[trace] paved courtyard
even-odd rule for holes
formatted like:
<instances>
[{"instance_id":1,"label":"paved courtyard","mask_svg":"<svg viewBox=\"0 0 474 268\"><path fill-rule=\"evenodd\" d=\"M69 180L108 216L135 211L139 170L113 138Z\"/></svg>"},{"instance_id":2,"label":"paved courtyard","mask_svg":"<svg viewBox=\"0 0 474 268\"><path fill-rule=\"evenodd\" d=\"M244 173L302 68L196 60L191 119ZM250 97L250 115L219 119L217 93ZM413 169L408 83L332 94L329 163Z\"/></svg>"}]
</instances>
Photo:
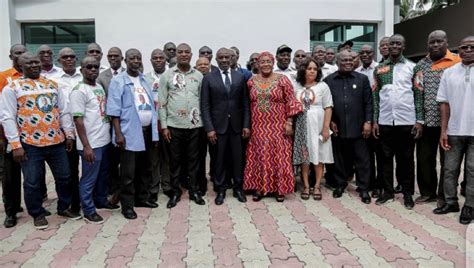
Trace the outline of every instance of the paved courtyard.
<instances>
[{"instance_id":1,"label":"paved courtyard","mask_svg":"<svg viewBox=\"0 0 474 268\"><path fill-rule=\"evenodd\" d=\"M100 212L106 220L103 225L86 224L84 220L75 221L67 220L55 215L49 217L49 228L42 231L36 230L26 212L19 214L19 222L15 228L0 228L0 267L125 267L296 267L466 267L466 227L458 223L458 214L439 216L430 213L436 204L418 205L410 212L402 206L402 196L398 195L396 201L385 206L367 205L361 203L352 184L341 199L333 199L330 191L324 188L322 201L302 201L298 195L290 195L284 203L278 203L272 198L266 198L257 203L250 200L245 205L236 201L229 191L224 205L216 206L213 201L216 194L211 193L206 196L207 205L203 206L190 203L186 193L175 209L166 209L167 198L161 195L158 209L137 208L138 219L130 221L123 218L119 211L112 212L104 211ZM54 215L56 204L56 195L51 191L46 206ZM3 222L4 215L3 204L0 209L0 217ZM54 189L49 177L48 189Z\"/></svg>"}]
</instances>

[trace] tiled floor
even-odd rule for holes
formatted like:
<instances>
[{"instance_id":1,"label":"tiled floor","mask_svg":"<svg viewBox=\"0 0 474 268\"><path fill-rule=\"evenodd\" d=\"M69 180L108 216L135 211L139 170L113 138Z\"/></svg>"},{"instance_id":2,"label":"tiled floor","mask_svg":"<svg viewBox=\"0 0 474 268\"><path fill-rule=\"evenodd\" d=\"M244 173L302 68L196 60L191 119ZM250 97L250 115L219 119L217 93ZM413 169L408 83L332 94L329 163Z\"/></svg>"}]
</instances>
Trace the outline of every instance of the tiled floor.
<instances>
[{"instance_id":1,"label":"tiled floor","mask_svg":"<svg viewBox=\"0 0 474 268\"><path fill-rule=\"evenodd\" d=\"M124 267L268 267L348 267L353 266L376 267L466 267L466 227L458 223L459 213L442 216L431 214L435 204L417 205L411 212L403 207L401 194L394 202L383 206L367 205L361 203L352 185L341 199L333 199L330 192L324 188L322 201L302 201L298 195L289 195L284 203L278 203L272 198L266 198L257 203L250 200L245 204L237 202L229 192L224 205L216 206L213 201L216 194L210 193L206 198L206 206L199 206L189 201L186 193L178 205L171 210L166 209L167 198L161 194L158 209L137 208L138 219L131 221L124 219L119 212L100 211L106 220L103 225L86 224L83 220L76 221L66 220L56 215L48 217L50 227L43 231L35 230L30 217L25 213L19 214L19 224L14 228L0 228L0 267L7 267L72 267ZM55 195L52 191L45 205L51 212L55 212ZM2 205L0 209L0 219L5 217ZM49 189L54 189L49 178Z\"/></svg>"}]
</instances>

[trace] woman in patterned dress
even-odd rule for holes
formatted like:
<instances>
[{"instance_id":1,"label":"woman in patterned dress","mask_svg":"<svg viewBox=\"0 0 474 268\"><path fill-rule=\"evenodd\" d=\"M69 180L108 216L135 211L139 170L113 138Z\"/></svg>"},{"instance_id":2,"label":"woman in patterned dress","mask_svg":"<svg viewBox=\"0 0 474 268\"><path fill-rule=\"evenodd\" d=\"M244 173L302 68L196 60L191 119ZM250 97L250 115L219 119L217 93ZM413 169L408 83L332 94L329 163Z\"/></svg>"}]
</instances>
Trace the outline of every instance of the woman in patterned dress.
<instances>
[{"instance_id":1,"label":"woman in patterned dress","mask_svg":"<svg viewBox=\"0 0 474 268\"><path fill-rule=\"evenodd\" d=\"M285 194L294 192L294 177L291 159L292 153L293 116L302 111L302 105L295 99L293 87L289 79L285 76L273 72L274 56L268 52L262 52L257 59L260 73L252 77L248 82L251 105L251 128L252 132L247 149L247 159L244 174L244 190L255 190L253 200L258 201L264 196L270 193L276 194L277 201L284 202Z\"/></svg>"},{"instance_id":2,"label":"woman in patterned dress","mask_svg":"<svg viewBox=\"0 0 474 268\"><path fill-rule=\"evenodd\" d=\"M321 200L322 196L320 188L320 183L323 173L325 163L334 163L329 129L332 113L332 108L333 104L330 90L327 84L321 81L322 72L318 64L312 58L302 63L297 73L296 81L299 83L295 91L296 98L303 104L304 112L298 115L295 119L295 135L293 157L293 165L301 165L302 177L304 185L304 189L300 197L305 200L309 199L310 193L308 178L310 164L314 164L316 179L316 183L314 191L314 200Z\"/></svg>"}]
</instances>

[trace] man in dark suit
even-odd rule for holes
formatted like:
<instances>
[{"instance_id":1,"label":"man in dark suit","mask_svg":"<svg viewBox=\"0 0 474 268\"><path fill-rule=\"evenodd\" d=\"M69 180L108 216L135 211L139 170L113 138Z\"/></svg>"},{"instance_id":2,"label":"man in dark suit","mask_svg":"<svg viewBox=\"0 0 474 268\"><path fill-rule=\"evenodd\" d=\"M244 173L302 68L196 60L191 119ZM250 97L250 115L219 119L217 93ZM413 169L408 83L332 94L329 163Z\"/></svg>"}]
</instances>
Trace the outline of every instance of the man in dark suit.
<instances>
[{"instance_id":1,"label":"man in dark suit","mask_svg":"<svg viewBox=\"0 0 474 268\"><path fill-rule=\"evenodd\" d=\"M126 69L122 67L122 62L124 58L121 49L117 47L113 47L108 50L107 59L111 67L100 73L96 81L96 83L102 86L107 94L111 80ZM119 179L120 149L117 147L113 147L109 150L110 168L110 174L108 184L108 192L111 197L111 204L117 204L119 200L118 195L118 183ZM114 129L111 127L111 131Z\"/></svg>"},{"instance_id":2,"label":"man in dark suit","mask_svg":"<svg viewBox=\"0 0 474 268\"><path fill-rule=\"evenodd\" d=\"M338 71L328 76L324 80L330 88L334 106L333 107L331 127L334 133L332 140L335 167L334 174L337 184L337 186L333 193L333 198L340 198L348 184L346 179L352 174L354 165L358 176L356 176L360 196L363 203L369 204L371 201L368 191L370 176L370 157L369 152L368 139L371 133L371 122L373 113L371 89L368 77L353 71L353 58L350 51L344 50L339 53L337 57L337 62L339 67Z\"/></svg>"},{"instance_id":3,"label":"man in dark suit","mask_svg":"<svg viewBox=\"0 0 474 268\"><path fill-rule=\"evenodd\" d=\"M233 162L234 196L241 202L246 202L246 198L242 192L243 170L242 138L247 138L250 134L250 114L248 90L245 78L241 73L230 68L231 62L231 50L224 48L218 50L216 59L219 69L212 72L205 76L203 80L201 92L201 107L203 122L209 141L216 146L215 165L215 176L214 181L217 194L215 201L216 205L220 205L224 202L226 187L225 182L227 161Z\"/></svg>"}]
</instances>

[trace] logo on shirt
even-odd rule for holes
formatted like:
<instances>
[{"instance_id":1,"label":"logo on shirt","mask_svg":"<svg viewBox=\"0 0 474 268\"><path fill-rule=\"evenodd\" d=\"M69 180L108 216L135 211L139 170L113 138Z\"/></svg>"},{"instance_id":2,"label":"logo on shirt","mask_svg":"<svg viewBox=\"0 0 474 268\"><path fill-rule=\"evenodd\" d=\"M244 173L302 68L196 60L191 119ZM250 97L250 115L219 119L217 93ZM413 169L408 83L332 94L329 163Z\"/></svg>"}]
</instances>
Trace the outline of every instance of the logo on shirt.
<instances>
[{"instance_id":1,"label":"logo on shirt","mask_svg":"<svg viewBox=\"0 0 474 268\"><path fill-rule=\"evenodd\" d=\"M54 102L53 101L48 95L44 94L41 94L36 97L36 105L38 109L44 113L48 113L51 112L54 106Z\"/></svg>"},{"instance_id":2,"label":"logo on shirt","mask_svg":"<svg viewBox=\"0 0 474 268\"><path fill-rule=\"evenodd\" d=\"M200 116L200 112L198 108L197 107L193 107L195 108L192 108L189 114L189 119L190 117L191 124L195 126L198 125L201 119Z\"/></svg>"},{"instance_id":3,"label":"logo on shirt","mask_svg":"<svg viewBox=\"0 0 474 268\"><path fill-rule=\"evenodd\" d=\"M385 74L389 72L390 70L390 66L386 66L382 67L377 70L377 74Z\"/></svg>"}]
</instances>

